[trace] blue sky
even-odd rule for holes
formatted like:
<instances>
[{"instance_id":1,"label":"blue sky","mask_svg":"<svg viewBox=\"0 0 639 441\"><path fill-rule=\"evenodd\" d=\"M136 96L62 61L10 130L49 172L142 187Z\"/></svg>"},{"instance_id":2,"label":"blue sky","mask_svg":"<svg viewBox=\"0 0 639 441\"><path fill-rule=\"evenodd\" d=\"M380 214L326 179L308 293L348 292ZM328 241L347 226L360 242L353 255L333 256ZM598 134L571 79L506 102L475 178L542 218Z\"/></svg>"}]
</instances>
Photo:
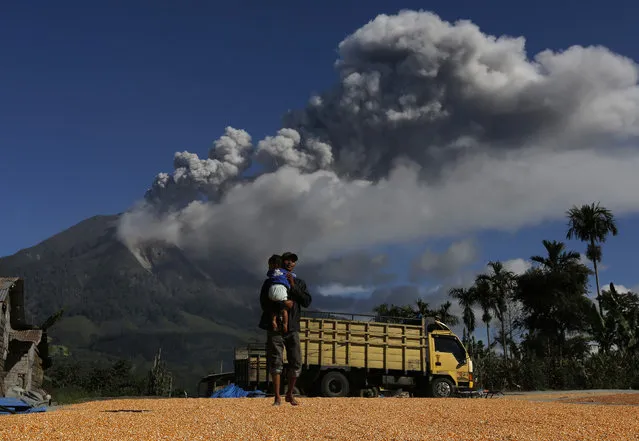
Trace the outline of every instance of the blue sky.
<instances>
[{"instance_id":1,"label":"blue sky","mask_svg":"<svg viewBox=\"0 0 639 441\"><path fill-rule=\"evenodd\" d=\"M4 184L0 188L4 208L1 223L0 256L31 246L92 215L122 212L143 195L157 172L170 170L174 151L190 150L204 156L212 141L221 135L226 125L246 129L257 140L276 131L285 110L304 106L312 93L323 90L335 81L333 65L339 41L380 13L394 13L402 9L429 9L448 21L467 17L489 34L525 35L528 53L579 45L599 44L639 61L637 18L639 5L630 1L610 1L602 3L563 2L387 1L374 1L278 2L173 2L169 8L150 1L105 2L101 7L92 2L68 1L26 1L0 6L0 40L4 42L0 72L0 171ZM480 234L482 259L511 259L541 253L541 238L564 239L565 223L555 223L511 233ZM607 268L601 281L612 279L628 287L639 284L639 276L633 276L631 247L639 238L632 228L638 217L619 218L621 236L610 240L603 253ZM583 251L583 245L574 242L574 248Z\"/></svg>"}]
</instances>

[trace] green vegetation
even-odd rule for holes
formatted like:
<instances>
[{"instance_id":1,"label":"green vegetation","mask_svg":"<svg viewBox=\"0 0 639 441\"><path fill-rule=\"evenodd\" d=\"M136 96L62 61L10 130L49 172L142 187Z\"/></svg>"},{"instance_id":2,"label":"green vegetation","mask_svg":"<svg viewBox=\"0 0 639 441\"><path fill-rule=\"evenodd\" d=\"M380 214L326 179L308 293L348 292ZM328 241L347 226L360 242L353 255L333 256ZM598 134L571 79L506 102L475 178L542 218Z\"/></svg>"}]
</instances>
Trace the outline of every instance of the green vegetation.
<instances>
[{"instance_id":1,"label":"green vegetation","mask_svg":"<svg viewBox=\"0 0 639 441\"><path fill-rule=\"evenodd\" d=\"M588 281L593 272L581 262L579 253L566 249L564 242L543 240L544 254L530 257L534 266L519 276L505 270L500 262L489 262L489 273L478 275L473 286L469 288L455 288L450 291L451 297L457 299L465 314L465 342L476 362L480 385L487 388L539 390L548 389L619 388L639 388L639 296L634 293L619 293L611 282L607 290L600 291L597 267L602 258L601 245L609 234L618 235L613 213L597 204L573 207L567 212L568 222L567 238L577 238L587 243L586 257L593 263L599 309L588 296ZM486 344L468 337L474 330L474 305L483 311L482 321L486 324L487 334ZM499 332L494 342L490 343L489 324L494 316L499 326ZM498 343L502 354L495 352Z\"/></svg>"},{"instance_id":2,"label":"green vegetation","mask_svg":"<svg viewBox=\"0 0 639 441\"><path fill-rule=\"evenodd\" d=\"M138 396L146 394L148 382L146 375L147 373L127 360L120 360L113 362L103 362L84 360L74 360L67 357L56 357L52 366L47 370L44 387L49 391L55 401L62 404L67 404L99 397Z\"/></svg>"},{"instance_id":3,"label":"green vegetation","mask_svg":"<svg viewBox=\"0 0 639 441\"><path fill-rule=\"evenodd\" d=\"M594 272L581 262L579 253L567 249L565 243L554 240L542 240L544 253L530 258L534 266L519 276L507 270L501 262L489 261L487 273L477 275L472 287L454 287L449 292L450 297L458 302L462 310L463 340L474 360L479 387L506 390L584 389L591 388L639 388L639 295L632 293L619 293L612 282L602 293L599 287L597 268L602 259L601 245L609 234L618 235L613 213L597 204L572 207L567 213L568 223L567 239L576 238L587 243L586 256L593 264ZM414 306L379 305L377 314L416 317L420 313L437 317L450 325L457 325L457 318L448 313L449 303L432 310L421 300ZM486 328L486 342L473 338L477 323L475 309L481 311L481 320ZM588 296L589 277L595 274L598 308ZM491 342L491 323L497 322L498 333Z\"/></svg>"},{"instance_id":4,"label":"green vegetation","mask_svg":"<svg viewBox=\"0 0 639 441\"><path fill-rule=\"evenodd\" d=\"M450 310L452 303L448 301L433 310L427 303L418 298L415 305L406 305L402 306L383 304L373 308L373 312L379 317L377 321L390 321L394 318L417 318L420 316L426 316L435 317L439 320L453 326L459 323L459 318L452 314Z\"/></svg>"},{"instance_id":5,"label":"green vegetation","mask_svg":"<svg viewBox=\"0 0 639 441\"><path fill-rule=\"evenodd\" d=\"M126 359L107 359L97 360L78 357L69 357L68 353L59 352L54 355L55 362L46 372L44 387L52 396L55 401L61 404L69 404L98 398L112 397L149 396L159 397L184 396L186 390L173 388L173 375L161 357L160 349L151 364L139 358L134 361Z\"/></svg>"}]
</instances>

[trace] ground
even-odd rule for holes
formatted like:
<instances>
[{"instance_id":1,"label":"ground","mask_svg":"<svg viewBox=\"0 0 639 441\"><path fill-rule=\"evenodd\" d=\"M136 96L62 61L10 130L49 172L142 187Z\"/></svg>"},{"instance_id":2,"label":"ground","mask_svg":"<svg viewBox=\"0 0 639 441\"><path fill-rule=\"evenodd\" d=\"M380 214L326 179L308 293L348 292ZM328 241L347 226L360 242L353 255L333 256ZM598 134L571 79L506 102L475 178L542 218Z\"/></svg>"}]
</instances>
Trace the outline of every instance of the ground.
<instances>
[{"instance_id":1,"label":"ground","mask_svg":"<svg viewBox=\"0 0 639 441\"><path fill-rule=\"evenodd\" d=\"M41 414L1 416L0 440L136 440L303 440L492 440L639 440L639 393L627 391L571 391L565 392L515 394L490 398L421 399L414 398L303 398L300 406L285 405L273 407L269 398L220 399L134 399L97 401L63 407Z\"/></svg>"}]
</instances>

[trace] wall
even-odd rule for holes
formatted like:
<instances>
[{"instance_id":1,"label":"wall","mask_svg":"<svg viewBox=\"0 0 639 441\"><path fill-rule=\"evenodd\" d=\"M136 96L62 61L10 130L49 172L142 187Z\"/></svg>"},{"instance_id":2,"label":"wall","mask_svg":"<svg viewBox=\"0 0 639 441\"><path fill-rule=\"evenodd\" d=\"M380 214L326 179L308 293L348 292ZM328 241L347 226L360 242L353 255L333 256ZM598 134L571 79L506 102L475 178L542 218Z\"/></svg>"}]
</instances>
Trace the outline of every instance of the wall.
<instances>
[{"instance_id":1,"label":"wall","mask_svg":"<svg viewBox=\"0 0 639 441\"><path fill-rule=\"evenodd\" d=\"M0 303L0 397L4 396L9 386L18 386L28 390L41 389L43 377L42 361L38 353L36 344L38 336L30 335L9 339L12 331L10 319L13 305L14 319L20 318L23 285L19 282L17 286L5 296L5 301ZM24 331L30 333L40 331ZM11 298L15 302L11 305ZM19 320L22 324L25 320Z\"/></svg>"},{"instance_id":2,"label":"wall","mask_svg":"<svg viewBox=\"0 0 639 441\"><path fill-rule=\"evenodd\" d=\"M11 355L7 362L7 370L5 380L4 378L5 389L15 385L28 390L32 387L32 372L31 368L35 358L36 358L35 347L32 343L26 344L12 340Z\"/></svg>"},{"instance_id":3,"label":"wall","mask_svg":"<svg viewBox=\"0 0 639 441\"><path fill-rule=\"evenodd\" d=\"M10 310L9 295L4 302L0 303L0 372L4 371L5 359L7 358L9 339L10 322L9 318L10 314Z\"/></svg>"},{"instance_id":4,"label":"wall","mask_svg":"<svg viewBox=\"0 0 639 441\"><path fill-rule=\"evenodd\" d=\"M43 379L44 373L42 366L42 361L40 357L37 352L37 347L34 345L32 348L31 354L30 365L29 369L31 380L31 388L37 390L42 388Z\"/></svg>"}]
</instances>

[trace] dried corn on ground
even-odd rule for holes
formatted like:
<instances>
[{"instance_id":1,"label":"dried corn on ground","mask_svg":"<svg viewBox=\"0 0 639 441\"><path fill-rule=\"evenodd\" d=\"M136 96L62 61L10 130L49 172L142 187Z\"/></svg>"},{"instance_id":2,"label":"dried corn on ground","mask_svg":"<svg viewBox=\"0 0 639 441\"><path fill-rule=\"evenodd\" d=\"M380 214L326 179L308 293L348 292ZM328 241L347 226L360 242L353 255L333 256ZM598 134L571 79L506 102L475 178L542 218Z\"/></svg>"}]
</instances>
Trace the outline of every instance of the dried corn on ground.
<instances>
[{"instance_id":1,"label":"dried corn on ground","mask_svg":"<svg viewBox=\"0 0 639 441\"><path fill-rule=\"evenodd\" d=\"M307 398L296 408L282 402L282 407L271 407L271 399L134 399L101 401L79 404L40 414L0 416L0 440L63 440L67 441L96 440L291 440L523 440L639 440L639 406L623 405L618 406L534 401L503 398L489 399L449 399L347 398L341 399ZM124 412L128 410L143 410L143 412Z\"/></svg>"},{"instance_id":2,"label":"dried corn on ground","mask_svg":"<svg viewBox=\"0 0 639 441\"><path fill-rule=\"evenodd\" d=\"M581 395L573 397L561 397L562 402L577 403L611 404L622 405L624 404L629 405L639 405L639 393L629 393L623 394L604 395L604 394L593 396L583 396Z\"/></svg>"}]
</instances>

